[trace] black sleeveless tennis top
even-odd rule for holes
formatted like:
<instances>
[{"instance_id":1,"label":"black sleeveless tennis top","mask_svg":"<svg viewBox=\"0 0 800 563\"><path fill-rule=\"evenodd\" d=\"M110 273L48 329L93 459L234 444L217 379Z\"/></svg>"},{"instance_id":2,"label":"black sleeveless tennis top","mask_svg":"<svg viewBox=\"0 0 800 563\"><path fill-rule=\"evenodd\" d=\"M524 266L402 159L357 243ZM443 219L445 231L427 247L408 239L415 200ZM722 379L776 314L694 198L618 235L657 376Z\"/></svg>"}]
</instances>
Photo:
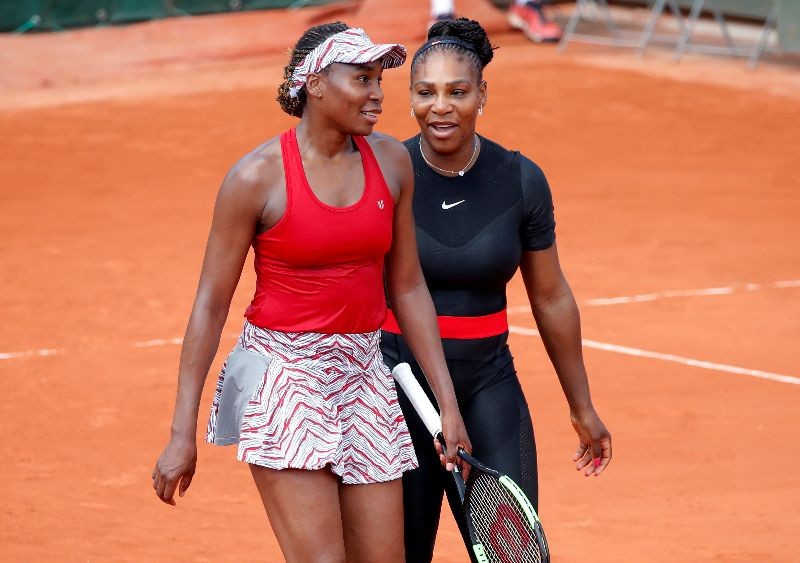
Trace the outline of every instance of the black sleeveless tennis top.
<instances>
[{"instance_id":1,"label":"black sleeveless tennis top","mask_svg":"<svg viewBox=\"0 0 800 563\"><path fill-rule=\"evenodd\" d=\"M519 266L523 251L534 251L549 248L555 242L555 225L551 192L544 174L538 166L518 152L509 150L481 136L481 149L475 164L464 176L446 177L435 172L421 158L418 135L404 142L412 158L415 178L413 209L416 225L416 235L422 269L438 315L457 316L480 316L498 312L506 307L506 286Z\"/></svg>"}]
</instances>

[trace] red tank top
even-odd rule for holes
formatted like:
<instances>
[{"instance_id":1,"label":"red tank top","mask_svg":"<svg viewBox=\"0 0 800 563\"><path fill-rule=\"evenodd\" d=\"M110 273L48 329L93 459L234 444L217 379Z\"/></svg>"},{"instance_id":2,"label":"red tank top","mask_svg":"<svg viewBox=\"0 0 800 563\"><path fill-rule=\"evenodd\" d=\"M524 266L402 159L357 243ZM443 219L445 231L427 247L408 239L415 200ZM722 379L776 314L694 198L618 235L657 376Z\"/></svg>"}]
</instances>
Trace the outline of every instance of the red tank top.
<instances>
[{"instance_id":1,"label":"red tank top","mask_svg":"<svg viewBox=\"0 0 800 563\"><path fill-rule=\"evenodd\" d=\"M281 145L286 185L286 208L282 218L270 229L256 236L252 244L255 252L256 293L244 316L255 326L286 332L361 333L378 330L385 318L386 308L383 284L384 257L391 247L394 203L376 159L368 143L363 137L352 136L361 155L364 174L364 191L359 201L350 206L340 208L327 205L315 196L306 178L294 129L281 134Z\"/></svg>"}]
</instances>

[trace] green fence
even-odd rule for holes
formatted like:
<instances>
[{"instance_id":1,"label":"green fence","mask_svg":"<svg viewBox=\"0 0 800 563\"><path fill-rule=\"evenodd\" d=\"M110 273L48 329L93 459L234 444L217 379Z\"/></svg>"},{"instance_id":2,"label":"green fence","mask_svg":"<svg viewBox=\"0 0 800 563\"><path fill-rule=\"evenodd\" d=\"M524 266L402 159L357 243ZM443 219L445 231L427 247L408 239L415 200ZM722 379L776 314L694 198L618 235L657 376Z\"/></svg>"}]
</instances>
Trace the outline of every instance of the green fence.
<instances>
[{"instance_id":1,"label":"green fence","mask_svg":"<svg viewBox=\"0 0 800 563\"><path fill-rule=\"evenodd\" d=\"M782 51L795 53L800 52L800 0L716 0L712 2L708 1L704 3L707 11L713 6L717 6L725 16L737 17L759 21L764 21L772 9L776 10L775 14L779 41ZM695 0L678 0L678 4L687 11L692 5Z\"/></svg>"},{"instance_id":2,"label":"green fence","mask_svg":"<svg viewBox=\"0 0 800 563\"><path fill-rule=\"evenodd\" d=\"M777 18L779 40L782 49L788 52L800 53L800 1L796 0L775 0L778 7L778 20Z\"/></svg>"},{"instance_id":3,"label":"green fence","mask_svg":"<svg viewBox=\"0 0 800 563\"><path fill-rule=\"evenodd\" d=\"M736 17L761 22L765 21L770 11L774 6L780 48L787 53L800 53L800 0L706 0L703 4L706 15L710 14L713 7L718 7L725 16ZM656 0L606 0L609 4L624 5L651 8ZM686 12L695 4L696 0L677 0L678 6ZM554 4L572 3L572 0L548 0ZM493 0L497 2L504 2L509 3L514 0Z\"/></svg>"},{"instance_id":4,"label":"green fence","mask_svg":"<svg viewBox=\"0 0 800 563\"><path fill-rule=\"evenodd\" d=\"M66 28L141 21L174 16L217 13L257 9L284 8L295 4L306 5L308 0L0 0L0 31L57 30Z\"/></svg>"}]
</instances>

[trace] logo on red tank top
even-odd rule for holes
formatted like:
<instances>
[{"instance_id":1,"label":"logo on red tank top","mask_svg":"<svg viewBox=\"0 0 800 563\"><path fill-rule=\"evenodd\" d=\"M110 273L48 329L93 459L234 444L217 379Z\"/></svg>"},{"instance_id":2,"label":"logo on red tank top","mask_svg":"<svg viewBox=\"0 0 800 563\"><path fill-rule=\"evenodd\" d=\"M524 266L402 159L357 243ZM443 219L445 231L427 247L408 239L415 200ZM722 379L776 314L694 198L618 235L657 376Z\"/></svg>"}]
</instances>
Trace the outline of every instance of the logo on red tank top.
<instances>
[{"instance_id":1,"label":"logo on red tank top","mask_svg":"<svg viewBox=\"0 0 800 563\"><path fill-rule=\"evenodd\" d=\"M383 201L382 199L377 201L377 205L379 209L384 209L384 199Z\"/></svg>"}]
</instances>

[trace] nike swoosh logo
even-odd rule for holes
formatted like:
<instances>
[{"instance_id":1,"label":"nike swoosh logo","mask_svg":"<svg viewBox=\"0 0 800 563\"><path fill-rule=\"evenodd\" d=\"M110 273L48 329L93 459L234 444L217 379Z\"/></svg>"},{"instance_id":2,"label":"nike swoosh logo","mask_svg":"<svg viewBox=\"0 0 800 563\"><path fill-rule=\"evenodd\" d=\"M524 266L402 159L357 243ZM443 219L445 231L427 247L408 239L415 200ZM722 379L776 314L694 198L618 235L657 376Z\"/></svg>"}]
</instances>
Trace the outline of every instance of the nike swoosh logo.
<instances>
[{"instance_id":1,"label":"nike swoosh logo","mask_svg":"<svg viewBox=\"0 0 800 563\"><path fill-rule=\"evenodd\" d=\"M449 209L458 205L465 202L467 200L460 200L460 201L450 204L446 203L446 201L442 201L442 209L445 210Z\"/></svg>"}]
</instances>

